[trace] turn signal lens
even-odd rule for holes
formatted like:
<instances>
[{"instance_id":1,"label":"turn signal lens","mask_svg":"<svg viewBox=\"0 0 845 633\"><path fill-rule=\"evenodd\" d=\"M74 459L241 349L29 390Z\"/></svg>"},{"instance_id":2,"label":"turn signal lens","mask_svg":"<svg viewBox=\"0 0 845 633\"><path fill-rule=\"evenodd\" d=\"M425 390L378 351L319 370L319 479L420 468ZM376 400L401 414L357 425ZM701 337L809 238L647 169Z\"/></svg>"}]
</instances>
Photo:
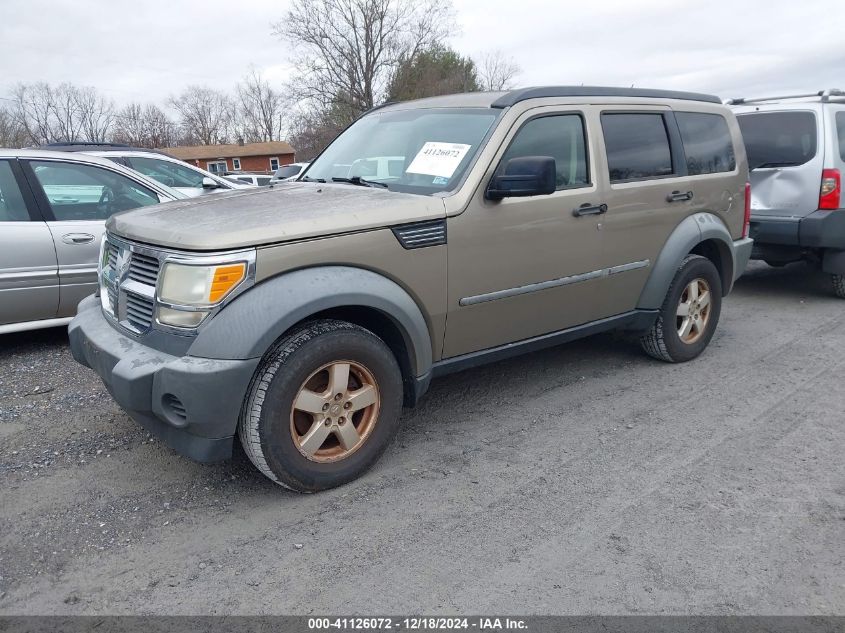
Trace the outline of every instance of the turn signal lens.
<instances>
[{"instance_id":1,"label":"turn signal lens","mask_svg":"<svg viewBox=\"0 0 845 633\"><path fill-rule=\"evenodd\" d=\"M246 262L208 266L192 265L168 262L164 267L159 290L159 299L170 304L201 307L218 303L243 281L246 275L247 267Z\"/></svg>"},{"instance_id":2,"label":"turn signal lens","mask_svg":"<svg viewBox=\"0 0 845 633\"><path fill-rule=\"evenodd\" d=\"M242 262L236 264L216 267L210 289L209 298L209 303L216 303L224 297L236 286L244 279L246 272L246 264Z\"/></svg>"}]
</instances>

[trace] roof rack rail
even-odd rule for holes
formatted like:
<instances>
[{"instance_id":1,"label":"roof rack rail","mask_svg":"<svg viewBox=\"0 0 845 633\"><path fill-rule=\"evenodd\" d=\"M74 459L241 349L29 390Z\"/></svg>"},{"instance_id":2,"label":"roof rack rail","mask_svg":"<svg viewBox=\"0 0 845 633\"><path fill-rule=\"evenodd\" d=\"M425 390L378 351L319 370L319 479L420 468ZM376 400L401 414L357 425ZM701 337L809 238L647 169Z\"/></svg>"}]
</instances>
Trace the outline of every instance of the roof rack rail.
<instances>
[{"instance_id":1,"label":"roof rack rail","mask_svg":"<svg viewBox=\"0 0 845 633\"><path fill-rule=\"evenodd\" d=\"M792 99L816 97L820 97L822 102L828 102L832 98L845 97L845 91L838 89L825 89L814 93L798 94L777 96L754 98L739 98L729 99L724 103L727 105L735 105Z\"/></svg>"},{"instance_id":2,"label":"roof rack rail","mask_svg":"<svg viewBox=\"0 0 845 633\"><path fill-rule=\"evenodd\" d=\"M680 91L649 89L591 86L542 86L517 89L509 91L498 98L490 105L494 108L506 108L528 99L554 97L613 97L654 98L688 100L708 102L721 104L721 100L716 96L705 94Z\"/></svg>"}]
</instances>

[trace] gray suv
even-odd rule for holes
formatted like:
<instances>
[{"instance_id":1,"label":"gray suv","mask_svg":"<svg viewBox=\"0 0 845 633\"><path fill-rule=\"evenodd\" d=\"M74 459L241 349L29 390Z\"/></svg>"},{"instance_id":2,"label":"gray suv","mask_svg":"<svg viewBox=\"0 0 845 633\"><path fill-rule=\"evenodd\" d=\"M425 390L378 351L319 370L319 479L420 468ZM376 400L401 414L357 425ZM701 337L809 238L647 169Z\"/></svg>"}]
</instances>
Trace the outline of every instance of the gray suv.
<instances>
[{"instance_id":1,"label":"gray suv","mask_svg":"<svg viewBox=\"0 0 845 633\"><path fill-rule=\"evenodd\" d=\"M117 402L145 427L179 452L200 460L229 458L236 435L255 466L277 483L301 492L341 485L359 475L376 461L397 429L403 405L413 407L435 377L615 328L639 333L646 353L668 362L689 361L705 350L717 326L723 299L746 266L753 243L747 236L748 184L745 154L735 116L713 96L667 91L579 87L547 87L496 93L463 94L390 105L369 112L340 135L310 166L303 179L266 188L167 204L112 217L102 251L99 296L83 301L69 331L73 357L99 374Z\"/></svg>"},{"instance_id":2,"label":"gray suv","mask_svg":"<svg viewBox=\"0 0 845 633\"><path fill-rule=\"evenodd\" d=\"M737 116L746 147L751 173L751 235L756 242L752 257L776 266L803 260L817 265L831 276L835 293L845 299L845 203L842 196L842 175L845 168L845 91L827 90L813 94L755 99L736 99L729 101Z\"/></svg>"}]
</instances>

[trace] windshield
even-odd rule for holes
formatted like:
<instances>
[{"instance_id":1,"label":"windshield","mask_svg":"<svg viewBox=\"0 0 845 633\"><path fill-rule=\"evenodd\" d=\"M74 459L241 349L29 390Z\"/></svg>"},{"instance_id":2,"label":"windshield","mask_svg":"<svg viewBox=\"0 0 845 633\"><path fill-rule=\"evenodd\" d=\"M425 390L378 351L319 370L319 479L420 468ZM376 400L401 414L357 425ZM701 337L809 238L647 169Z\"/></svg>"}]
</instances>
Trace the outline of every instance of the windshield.
<instances>
[{"instance_id":1,"label":"windshield","mask_svg":"<svg viewBox=\"0 0 845 633\"><path fill-rule=\"evenodd\" d=\"M391 190L423 194L431 194L452 189L458 182L482 144L488 131L501 111L490 109L443 109L439 108L376 112L360 119L338 137L309 167L303 179L331 182L337 180L358 184L377 183Z\"/></svg>"},{"instance_id":2,"label":"windshield","mask_svg":"<svg viewBox=\"0 0 845 633\"><path fill-rule=\"evenodd\" d=\"M817 144L816 119L814 113L807 111L781 111L744 114L737 117L745 145L750 169L797 166L806 163L816 155Z\"/></svg>"},{"instance_id":3,"label":"windshield","mask_svg":"<svg viewBox=\"0 0 845 633\"><path fill-rule=\"evenodd\" d=\"M274 173L273 178L279 179L288 178L295 176L301 171L303 165L289 165L283 167L279 169Z\"/></svg>"}]
</instances>

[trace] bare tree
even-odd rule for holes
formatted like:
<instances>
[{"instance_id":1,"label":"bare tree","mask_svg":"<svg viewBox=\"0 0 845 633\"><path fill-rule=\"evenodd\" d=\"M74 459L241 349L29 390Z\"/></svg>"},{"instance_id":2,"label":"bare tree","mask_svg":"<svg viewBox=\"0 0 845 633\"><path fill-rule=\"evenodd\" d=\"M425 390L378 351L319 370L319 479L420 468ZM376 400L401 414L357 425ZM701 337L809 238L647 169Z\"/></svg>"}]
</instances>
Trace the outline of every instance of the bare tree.
<instances>
[{"instance_id":1,"label":"bare tree","mask_svg":"<svg viewBox=\"0 0 845 633\"><path fill-rule=\"evenodd\" d=\"M30 143L38 145L48 143L54 140L55 129L53 123L53 91L49 84L42 82L31 84L18 84L13 91L13 96L15 103L15 117L17 122L24 130Z\"/></svg>"},{"instance_id":2,"label":"bare tree","mask_svg":"<svg viewBox=\"0 0 845 633\"><path fill-rule=\"evenodd\" d=\"M114 132L112 136L113 141L133 145L138 147L153 148L167 147L172 145L176 142L175 125L160 108L153 104L142 105L138 103L130 103L119 111L115 116Z\"/></svg>"},{"instance_id":3,"label":"bare tree","mask_svg":"<svg viewBox=\"0 0 845 633\"><path fill-rule=\"evenodd\" d=\"M177 133L176 126L166 113L157 106L153 104L148 104L144 110L143 117L146 123L148 136L147 139L148 143L145 147L156 148L160 148L172 146L177 143Z\"/></svg>"},{"instance_id":4,"label":"bare tree","mask_svg":"<svg viewBox=\"0 0 845 633\"><path fill-rule=\"evenodd\" d=\"M15 103L15 117L19 125L25 130L30 142L36 144L42 144L57 141L80 141L103 142L107 137L113 120L114 104L100 96L93 87L78 87L68 83L63 83L55 86L42 82L30 84L18 84L13 91Z\"/></svg>"},{"instance_id":5,"label":"bare tree","mask_svg":"<svg viewBox=\"0 0 845 633\"><path fill-rule=\"evenodd\" d=\"M195 86L189 86L179 96L170 98L169 103L179 114L180 118L179 123L186 141L209 145L215 144L225 141L230 124L231 110L231 99L223 93L207 87Z\"/></svg>"},{"instance_id":6,"label":"bare tree","mask_svg":"<svg viewBox=\"0 0 845 633\"><path fill-rule=\"evenodd\" d=\"M490 91L497 91L513 89L516 77L521 73L521 67L511 58L506 58L500 50L495 50L482 55L477 64L479 79L483 90Z\"/></svg>"},{"instance_id":7,"label":"bare tree","mask_svg":"<svg viewBox=\"0 0 845 633\"><path fill-rule=\"evenodd\" d=\"M114 103L105 99L92 87L73 88L72 91L76 106L76 114L79 119L79 128L84 141L102 143L107 141L114 119Z\"/></svg>"},{"instance_id":8,"label":"bare tree","mask_svg":"<svg viewBox=\"0 0 845 633\"><path fill-rule=\"evenodd\" d=\"M383 100L392 75L403 60L414 60L420 51L430 48L454 32L454 17L450 0L294 0L286 18L273 25L274 34L290 42L298 55L294 60L300 72L291 84L293 97L313 103L324 110L335 107L348 111L351 119Z\"/></svg>"},{"instance_id":9,"label":"bare tree","mask_svg":"<svg viewBox=\"0 0 845 633\"><path fill-rule=\"evenodd\" d=\"M254 70L237 86L237 120L242 127L240 135L249 142L258 142L279 140L281 134L284 106L283 96L272 88L268 82L264 80L258 72Z\"/></svg>"},{"instance_id":10,"label":"bare tree","mask_svg":"<svg viewBox=\"0 0 845 633\"><path fill-rule=\"evenodd\" d=\"M8 107L0 106L0 147L13 148L21 147L27 143L28 137L26 131L19 122L15 116L14 112Z\"/></svg>"},{"instance_id":11,"label":"bare tree","mask_svg":"<svg viewBox=\"0 0 845 633\"><path fill-rule=\"evenodd\" d=\"M126 105L116 114L114 130L112 137L112 141L142 147L146 146L146 123L143 116L143 105L134 102Z\"/></svg>"},{"instance_id":12,"label":"bare tree","mask_svg":"<svg viewBox=\"0 0 845 633\"><path fill-rule=\"evenodd\" d=\"M297 160L304 161L309 161L314 158L344 129L345 125L342 121L346 118L345 114L338 115L335 109L324 110L299 108L292 113L287 133L289 143L295 148Z\"/></svg>"}]
</instances>

